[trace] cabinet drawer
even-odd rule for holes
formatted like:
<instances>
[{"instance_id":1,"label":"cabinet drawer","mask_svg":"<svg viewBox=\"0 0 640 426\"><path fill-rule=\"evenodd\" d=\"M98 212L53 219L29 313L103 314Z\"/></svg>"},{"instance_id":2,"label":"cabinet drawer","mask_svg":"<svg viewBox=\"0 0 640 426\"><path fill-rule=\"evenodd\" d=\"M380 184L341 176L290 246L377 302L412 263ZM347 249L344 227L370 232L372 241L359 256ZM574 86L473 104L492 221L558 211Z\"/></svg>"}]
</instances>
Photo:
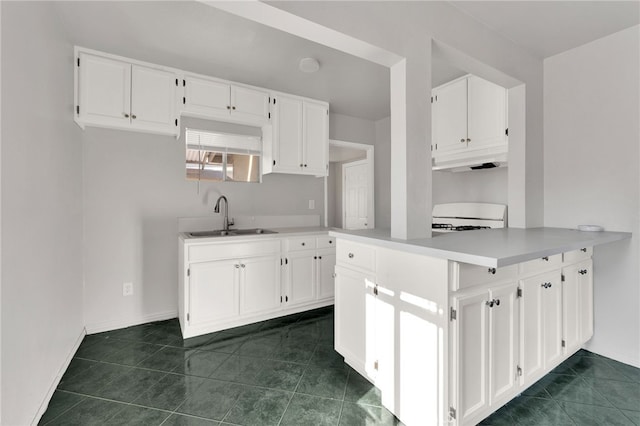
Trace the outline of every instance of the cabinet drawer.
<instances>
[{"instance_id":1,"label":"cabinet drawer","mask_svg":"<svg viewBox=\"0 0 640 426\"><path fill-rule=\"evenodd\" d=\"M375 272L375 250L373 247L356 243L349 241L340 240L337 244L336 259L337 264L349 267L354 267L373 272Z\"/></svg>"},{"instance_id":2,"label":"cabinet drawer","mask_svg":"<svg viewBox=\"0 0 640 426\"><path fill-rule=\"evenodd\" d=\"M304 237L300 237L290 238L286 240L286 247L287 251L294 251L316 249L316 236L306 236Z\"/></svg>"},{"instance_id":3,"label":"cabinet drawer","mask_svg":"<svg viewBox=\"0 0 640 426\"><path fill-rule=\"evenodd\" d=\"M450 286L452 291L456 291L462 289L482 284L494 283L507 280L516 279L518 271L518 265L513 265L501 268L492 268L464 263L454 262L450 262Z\"/></svg>"},{"instance_id":4,"label":"cabinet drawer","mask_svg":"<svg viewBox=\"0 0 640 426\"><path fill-rule=\"evenodd\" d=\"M327 248L335 248L336 244L335 241L335 237L325 236L321 236L323 237L317 237L316 240L316 246L318 249Z\"/></svg>"},{"instance_id":5,"label":"cabinet drawer","mask_svg":"<svg viewBox=\"0 0 640 426\"><path fill-rule=\"evenodd\" d=\"M280 249L280 241L275 239L274 240L238 243L217 243L198 245L191 245L187 247L188 258L189 262L195 262L219 259L228 259L241 257L260 256L275 253L279 253Z\"/></svg>"},{"instance_id":6,"label":"cabinet drawer","mask_svg":"<svg viewBox=\"0 0 640 426\"><path fill-rule=\"evenodd\" d=\"M519 264L520 268L520 276L528 275L526 276L532 275L554 269L559 269L562 263L562 254L558 254L556 255L544 257Z\"/></svg>"},{"instance_id":7,"label":"cabinet drawer","mask_svg":"<svg viewBox=\"0 0 640 426\"><path fill-rule=\"evenodd\" d=\"M563 253L563 260L565 264L573 263L581 261L587 259L591 257L593 253L593 247L587 247L577 250Z\"/></svg>"}]
</instances>

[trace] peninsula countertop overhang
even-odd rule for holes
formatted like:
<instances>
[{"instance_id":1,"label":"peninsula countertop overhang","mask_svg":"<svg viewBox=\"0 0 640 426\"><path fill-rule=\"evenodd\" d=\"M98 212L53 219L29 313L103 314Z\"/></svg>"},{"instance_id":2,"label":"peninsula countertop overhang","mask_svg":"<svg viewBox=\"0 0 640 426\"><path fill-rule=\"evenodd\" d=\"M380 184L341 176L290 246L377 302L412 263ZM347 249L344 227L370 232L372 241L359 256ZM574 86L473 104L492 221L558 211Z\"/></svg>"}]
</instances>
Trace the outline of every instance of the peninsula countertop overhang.
<instances>
[{"instance_id":1,"label":"peninsula countertop overhang","mask_svg":"<svg viewBox=\"0 0 640 426\"><path fill-rule=\"evenodd\" d=\"M391 238L389 229L375 229L351 231L339 229L330 230L329 235L357 242L439 258L489 267L502 267L560 253L631 238L631 232L612 232L606 231L596 232L580 231L572 229L543 227L541 228L502 228L449 233L431 238L403 240Z\"/></svg>"}]
</instances>

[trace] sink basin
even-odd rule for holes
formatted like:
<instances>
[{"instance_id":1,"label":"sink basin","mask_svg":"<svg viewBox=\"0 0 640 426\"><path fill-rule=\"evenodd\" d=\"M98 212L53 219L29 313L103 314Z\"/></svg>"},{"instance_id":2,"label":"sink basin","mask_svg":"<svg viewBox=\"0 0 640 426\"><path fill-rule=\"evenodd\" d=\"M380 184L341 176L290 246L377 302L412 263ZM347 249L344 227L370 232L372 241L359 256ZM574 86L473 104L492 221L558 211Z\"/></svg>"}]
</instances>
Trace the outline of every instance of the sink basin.
<instances>
[{"instance_id":1,"label":"sink basin","mask_svg":"<svg viewBox=\"0 0 640 426\"><path fill-rule=\"evenodd\" d=\"M232 229L227 231L221 230L204 231L187 233L188 236L193 237L214 237L235 236L250 235L273 234L278 232L274 231L260 228L256 228L254 229Z\"/></svg>"}]
</instances>

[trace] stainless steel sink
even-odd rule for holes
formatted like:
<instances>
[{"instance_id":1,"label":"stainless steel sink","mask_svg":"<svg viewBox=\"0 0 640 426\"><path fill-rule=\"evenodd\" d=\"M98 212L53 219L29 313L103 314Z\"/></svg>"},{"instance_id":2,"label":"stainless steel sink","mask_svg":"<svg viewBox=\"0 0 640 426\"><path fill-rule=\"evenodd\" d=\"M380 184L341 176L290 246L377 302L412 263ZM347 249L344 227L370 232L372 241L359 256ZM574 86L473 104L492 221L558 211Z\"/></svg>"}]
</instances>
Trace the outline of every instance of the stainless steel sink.
<instances>
[{"instance_id":1,"label":"stainless steel sink","mask_svg":"<svg viewBox=\"0 0 640 426\"><path fill-rule=\"evenodd\" d=\"M255 228L253 229L234 229L226 231L224 230L217 230L207 231L193 232L187 233L188 236L197 238L198 237L215 237L234 236L253 235L270 234L274 234L278 232L260 228Z\"/></svg>"}]
</instances>

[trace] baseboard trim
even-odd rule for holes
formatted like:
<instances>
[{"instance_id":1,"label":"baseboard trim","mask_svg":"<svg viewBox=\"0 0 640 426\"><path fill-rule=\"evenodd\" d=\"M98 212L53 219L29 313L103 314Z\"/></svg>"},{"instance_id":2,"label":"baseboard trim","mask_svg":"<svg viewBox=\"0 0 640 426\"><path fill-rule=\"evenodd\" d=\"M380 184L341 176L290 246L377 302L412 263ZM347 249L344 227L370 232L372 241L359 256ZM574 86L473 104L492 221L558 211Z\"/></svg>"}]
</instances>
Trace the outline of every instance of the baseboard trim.
<instances>
[{"instance_id":1,"label":"baseboard trim","mask_svg":"<svg viewBox=\"0 0 640 426\"><path fill-rule=\"evenodd\" d=\"M35 417L31 423L31 425L37 425L48 408L49 403L63 376L70 364L74 356L87 333L86 328L83 328L80 334L62 366L59 370L54 380L38 410Z\"/></svg>"},{"instance_id":2,"label":"baseboard trim","mask_svg":"<svg viewBox=\"0 0 640 426\"><path fill-rule=\"evenodd\" d=\"M147 323L155 321L160 321L179 317L177 310L172 310L143 316L124 320L116 320L92 324L88 324L85 326L86 334L94 334L128 327Z\"/></svg>"}]
</instances>

